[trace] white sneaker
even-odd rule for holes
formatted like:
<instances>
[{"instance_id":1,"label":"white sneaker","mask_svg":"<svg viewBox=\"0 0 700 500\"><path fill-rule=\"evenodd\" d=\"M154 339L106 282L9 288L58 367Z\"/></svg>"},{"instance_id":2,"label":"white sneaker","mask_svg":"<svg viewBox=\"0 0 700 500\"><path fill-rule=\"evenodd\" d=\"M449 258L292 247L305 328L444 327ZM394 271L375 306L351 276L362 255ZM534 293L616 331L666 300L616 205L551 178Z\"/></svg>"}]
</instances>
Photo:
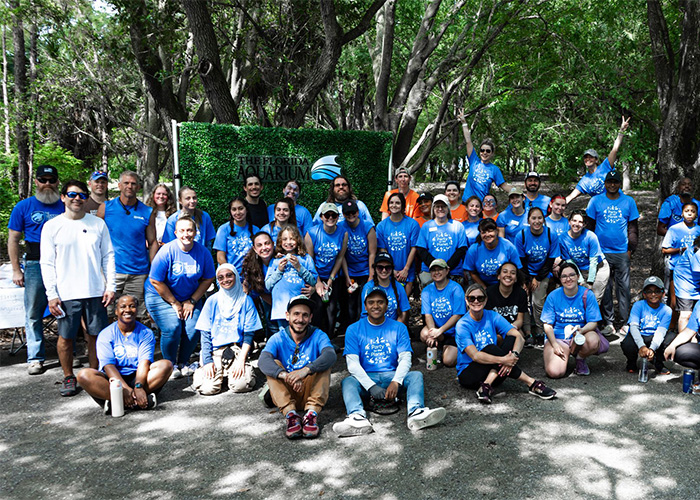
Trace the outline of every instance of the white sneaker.
<instances>
[{"instance_id":1,"label":"white sneaker","mask_svg":"<svg viewBox=\"0 0 700 500\"><path fill-rule=\"evenodd\" d=\"M439 423L445 418L446 410L442 407L434 409L424 407L413 412L407 419L407 426L412 431L416 431L423 428L433 426Z\"/></svg>"},{"instance_id":2,"label":"white sneaker","mask_svg":"<svg viewBox=\"0 0 700 500\"><path fill-rule=\"evenodd\" d=\"M173 365L173 370L170 376L170 379L179 379L183 377L183 373L181 371L179 366L177 365Z\"/></svg>"},{"instance_id":3,"label":"white sneaker","mask_svg":"<svg viewBox=\"0 0 700 500\"><path fill-rule=\"evenodd\" d=\"M613 325L611 324L607 324L602 330L601 328L601 333L605 336L609 336L615 333L615 330Z\"/></svg>"},{"instance_id":4,"label":"white sneaker","mask_svg":"<svg viewBox=\"0 0 700 500\"><path fill-rule=\"evenodd\" d=\"M44 371L43 363L39 361L32 361L28 366L28 373L29 375L33 375L42 374Z\"/></svg>"},{"instance_id":5,"label":"white sneaker","mask_svg":"<svg viewBox=\"0 0 700 500\"><path fill-rule=\"evenodd\" d=\"M194 363L190 365L184 364L180 369L181 373L183 377L189 377L193 375L197 367Z\"/></svg>"},{"instance_id":6,"label":"white sneaker","mask_svg":"<svg viewBox=\"0 0 700 500\"><path fill-rule=\"evenodd\" d=\"M340 437L347 437L372 433L374 429L368 419L357 413L354 413L348 416L344 421L335 423L333 426L333 431Z\"/></svg>"},{"instance_id":7,"label":"white sneaker","mask_svg":"<svg viewBox=\"0 0 700 500\"><path fill-rule=\"evenodd\" d=\"M618 332L618 335L622 337L626 336L629 328L628 325L624 325L623 328L622 326Z\"/></svg>"}]
</instances>

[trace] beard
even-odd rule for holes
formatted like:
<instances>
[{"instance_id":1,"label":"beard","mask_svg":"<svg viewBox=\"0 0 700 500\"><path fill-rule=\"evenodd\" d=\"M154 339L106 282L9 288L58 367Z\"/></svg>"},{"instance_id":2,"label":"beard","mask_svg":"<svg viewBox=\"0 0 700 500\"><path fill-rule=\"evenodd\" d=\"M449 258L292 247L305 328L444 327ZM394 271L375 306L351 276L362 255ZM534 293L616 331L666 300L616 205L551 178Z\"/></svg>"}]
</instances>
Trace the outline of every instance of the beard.
<instances>
[{"instance_id":1,"label":"beard","mask_svg":"<svg viewBox=\"0 0 700 500\"><path fill-rule=\"evenodd\" d=\"M42 203L49 205L56 203L60 198L60 194L56 188L51 187L50 189L41 190L37 190L35 197Z\"/></svg>"}]
</instances>

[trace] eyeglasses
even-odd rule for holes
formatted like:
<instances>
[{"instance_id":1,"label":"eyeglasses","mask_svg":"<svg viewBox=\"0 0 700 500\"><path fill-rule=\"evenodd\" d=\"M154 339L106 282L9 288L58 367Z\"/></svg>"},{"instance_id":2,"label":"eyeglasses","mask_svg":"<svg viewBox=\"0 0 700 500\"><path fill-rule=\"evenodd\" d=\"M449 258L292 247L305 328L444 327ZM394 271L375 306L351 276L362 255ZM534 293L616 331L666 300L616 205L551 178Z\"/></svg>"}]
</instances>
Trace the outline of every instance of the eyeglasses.
<instances>
[{"instance_id":1,"label":"eyeglasses","mask_svg":"<svg viewBox=\"0 0 700 500\"><path fill-rule=\"evenodd\" d=\"M484 295L481 295L477 296L467 296L467 301L470 303L479 302L477 303L482 303L486 301L486 296Z\"/></svg>"},{"instance_id":2,"label":"eyeglasses","mask_svg":"<svg viewBox=\"0 0 700 500\"><path fill-rule=\"evenodd\" d=\"M389 271L393 269L393 266L387 265L377 265L375 266L378 271Z\"/></svg>"},{"instance_id":3,"label":"eyeglasses","mask_svg":"<svg viewBox=\"0 0 700 500\"><path fill-rule=\"evenodd\" d=\"M38 178L37 181L42 184L50 183L53 184L58 182L58 179L54 178Z\"/></svg>"},{"instance_id":4,"label":"eyeglasses","mask_svg":"<svg viewBox=\"0 0 700 500\"><path fill-rule=\"evenodd\" d=\"M335 182L334 187L348 187L348 183L336 183Z\"/></svg>"},{"instance_id":5,"label":"eyeglasses","mask_svg":"<svg viewBox=\"0 0 700 500\"><path fill-rule=\"evenodd\" d=\"M569 274L565 275L560 275L560 280L562 281L566 280L577 279L577 275L575 274Z\"/></svg>"},{"instance_id":6,"label":"eyeglasses","mask_svg":"<svg viewBox=\"0 0 700 500\"><path fill-rule=\"evenodd\" d=\"M81 192L70 191L66 193L66 196L71 199L79 198L81 200L85 200L88 198L88 194Z\"/></svg>"},{"instance_id":7,"label":"eyeglasses","mask_svg":"<svg viewBox=\"0 0 700 500\"><path fill-rule=\"evenodd\" d=\"M482 153L491 153L492 151L491 149L487 148L481 148L480 151Z\"/></svg>"},{"instance_id":8,"label":"eyeglasses","mask_svg":"<svg viewBox=\"0 0 700 500\"><path fill-rule=\"evenodd\" d=\"M292 364L296 364L298 362L299 350L299 346L297 345L293 354L292 360Z\"/></svg>"},{"instance_id":9,"label":"eyeglasses","mask_svg":"<svg viewBox=\"0 0 700 500\"><path fill-rule=\"evenodd\" d=\"M328 212L324 214L323 213L323 217L330 219L333 219L338 218L338 214L334 212Z\"/></svg>"},{"instance_id":10,"label":"eyeglasses","mask_svg":"<svg viewBox=\"0 0 700 500\"><path fill-rule=\"evenodd\" d=\"M664 293L664 291L660 289L656 288L657 289L647 289L643 291L643 293L650 294L659 295Z\"/></svg>"}]
</instances>

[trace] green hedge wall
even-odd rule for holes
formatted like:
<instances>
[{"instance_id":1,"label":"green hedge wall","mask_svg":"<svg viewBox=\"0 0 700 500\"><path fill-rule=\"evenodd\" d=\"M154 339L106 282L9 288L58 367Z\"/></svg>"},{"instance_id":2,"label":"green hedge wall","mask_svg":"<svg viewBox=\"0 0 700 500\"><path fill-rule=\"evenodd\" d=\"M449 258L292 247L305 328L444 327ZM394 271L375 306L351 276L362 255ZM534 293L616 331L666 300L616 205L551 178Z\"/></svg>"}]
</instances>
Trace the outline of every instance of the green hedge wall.
<instances>
[{"instance_id":1,"label":"green hedge wall","mask_svg":"<svg viewBox=\"0 0 700 500\"><path fill-rule=\"evenodd\" d=\"M366 203L376 222L380 221L379 210L383 195L387 188L387 177L392 141L392 134L361 131L334 131L310 129L292 129L217 125L190 122L179 125L179 140L180 170L183 185L191 186L198 192L199 206L210 214L217 227L229 219L227 208L229 200L234 196L243 194L242 183L238 178L242 156L293 157L308 159L309 166L322 157L330 155L338 155L338 162L342 167L342 174L348 177L358 198ZM300 181L302 191L298 202L313 213L327 195L329 181ZM264 189L262 195L267 203L274 203L282 194L283 182L269 182L263 179Z\"/></svg>"}]
</instances>

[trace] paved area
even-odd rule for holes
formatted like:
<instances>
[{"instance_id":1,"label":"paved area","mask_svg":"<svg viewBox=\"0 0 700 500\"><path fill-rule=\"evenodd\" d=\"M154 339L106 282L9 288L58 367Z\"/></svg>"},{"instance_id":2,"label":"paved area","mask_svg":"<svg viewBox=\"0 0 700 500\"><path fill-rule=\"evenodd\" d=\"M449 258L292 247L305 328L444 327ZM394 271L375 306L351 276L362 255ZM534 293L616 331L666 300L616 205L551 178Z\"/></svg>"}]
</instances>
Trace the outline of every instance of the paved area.
<instances>
[{"instance_id":1,"label":"paved area","mask_svg":"<svg viewBox=\"0 0 700 500\"><path fill-rule=\"evenodd\" d=\"M372 417L376 432L370 436L338 439L331 430L332 423L345 417L339 383L346 374L344 363L337 364L332 377L331 399L320 419L322 434L317 440L290 442L282 436L282 416L262 406L255 393L203 397L191 392L187 378L170 382L163 390L156 410L127 413L123 418L106 417L84 391L72 398L60 398L57 387L62 373L55 362L43 376L28 376L21 356L9 357L6 350L0 351L0 405L3 421L0 431L0 498L17 499L70 498L80 499L299 498L379 498L589 499L698 498L698 438L700 398L682 393L679 367L673 365L672 374L639 385L635 376L623 372L624 362L619 346L613 343L611 352L590 362L592 375L547 382L558 391L558 399L544 402L528 394L524 386L507 380L490 406L478 405L473 393L459 388L452 368L425 373L427 405L447 407L447 417L441 426L412 433L405 427L406 409L392 416ZM521 366L537 379L544 376L541 350L525 350ZM424 357L424 349L415 343L414 369L425 370L416 358Z\"/></svg>"}]
</instances>

